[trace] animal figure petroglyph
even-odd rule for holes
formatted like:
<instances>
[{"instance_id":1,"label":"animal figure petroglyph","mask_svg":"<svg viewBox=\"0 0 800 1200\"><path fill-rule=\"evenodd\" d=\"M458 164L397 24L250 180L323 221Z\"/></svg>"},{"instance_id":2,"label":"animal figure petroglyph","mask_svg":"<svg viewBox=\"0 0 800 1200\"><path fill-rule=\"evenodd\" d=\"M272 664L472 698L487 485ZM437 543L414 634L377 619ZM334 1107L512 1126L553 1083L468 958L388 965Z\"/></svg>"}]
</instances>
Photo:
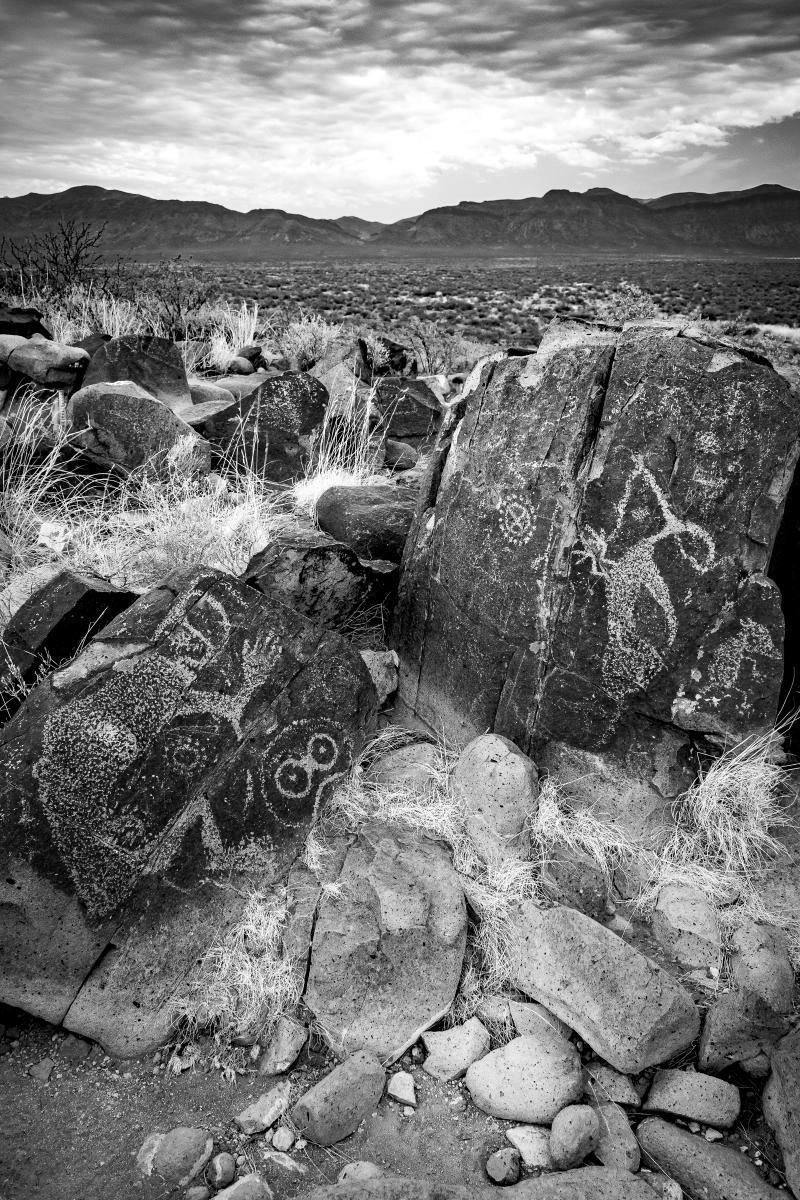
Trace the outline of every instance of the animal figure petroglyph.
<instances>
[{"instance_id":1,"label":"animal figure petroglyph","mask_svg":"<svg viewBox=\"0 0 800 1200\"><path fill-rule=\"evenodd\" d=\"M219 754L220 738L212 738L209 725L230 727L232 747L242 740L245 713L257 690L273 676L282 650L275 635L261 631L244 640L229 668L233 679L227 692L196 687L198 675L213 658L221 671L220 650L230 639L234 625L217 598L205 595L202 602L216 614L216 637L202 629L203 610L181 602L155 634L166 634L168 646L120 662L88 696L77 696L50 715L45 725L42 754L36 768L40 801L60 858L90 916L102 916L124 901L144 873L164 873L171 864L188 829L198 823L209 868L222 869L238 848L226 846L206 794L191 785L216 765L209 760L210 746ZM261 830L268 849L270 818L288 830L300 826L329 783L343 776L350 765L350 744L334 722L297 720L279 729L274 717L271 725L261 726L257 751L247 755L242 771L243 815L260 806L248 823ZM147 799L164 786L162 771L177 778L190 796L160 827ZM128 767L138 768L136 786L119 790L119 782ZM147 761L147 748L160 737L157 764Z\"/></svg>"},{"instance_id":2,"label":"animal figure petroglyph","mask_svg":"<svg viewBox=\"0 0 800 1200\"><path fill-rule=\"evenodd\" d=\"M583 534L584 552L590 560L593 572L605 580L608 639L602 661L603 682L609 693L619 702L632 693L645 688L665 665L664 654L674 643L678 632L677 618L669 588L656 562L656 548L670 541L674 554L679 554L700 574L707 572L714 563L715 544L708 532L694 522L682 520L673 512L668 499L641 458L625 485L615 525L606 536L586 527ZM652 524L655 520L659 526L655 531L637 540L617 558L613 557L615 542L625 541L627 522ZM648 502L633 511L635 492L642 488Z\"/></svg>"}]
</instances>

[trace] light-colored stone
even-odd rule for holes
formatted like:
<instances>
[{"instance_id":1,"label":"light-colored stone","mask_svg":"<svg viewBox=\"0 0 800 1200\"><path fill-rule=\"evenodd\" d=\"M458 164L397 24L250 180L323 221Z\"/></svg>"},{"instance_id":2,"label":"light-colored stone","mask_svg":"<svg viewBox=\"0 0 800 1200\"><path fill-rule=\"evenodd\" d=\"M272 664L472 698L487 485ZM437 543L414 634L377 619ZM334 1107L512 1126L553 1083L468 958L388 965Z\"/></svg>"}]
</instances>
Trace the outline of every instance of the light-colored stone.
<instances>
[{"instance_id":1,"label":"light-colored stone","mask_svg":"<svg viewBox=\"0 0 800 1200\"><path fill-rule=\"evenodd\" d=\"M579 1166L597 1147L600 1136L600 1121L597 1111L588 1105L567 1105L556 1114L552 1121L550 1137L550 1150L554 1165L560 1170L564 1170Z\"/></svg>"},{"instance_id":2,"label":"light-colored stone","mask_svg":"<svg viewBox=\"0 0 800 1200\"><path fill-rule=\"evenodd\" d=\"M529 1125L521 1125L506 1130L506 1136L511 1143L520 1153L524 1166L530 1169L553 1170L554 1166L550 1150L550 1130L547 1126Z\"/></svg>"},{"instance_id":3,"label":"light-colored stone","mask_svg":"<svg viewBox=\"0 0 800 1200\"><path fill-rule=\"evenodd\" d=\"M430 742L418 742L391 751L372 764L366 774L367 778L379 785L402 788L407 787L422 790L430 786L433 776L439 765L440 755L438 748Z\"/></svg>"},{"instance_id":4,"label":"light-colored stone","mask_svg":"<svg viewBox=\"0 0 800 1200\"><path fill-rule=\"evenodd\" d=\"M250 1173L237 1180L231 1185L216 1194L215 1200L273 1200L274 1194L269 1185L256 1173Z\"/></svg>"},{"instance_id":5,"label":"light-colored stone","mask_svg":"<svg viewBox=\"0 0 800 1200\"><path fill-rule=\"evenodd\" d=\"M27 342L27 338L20 335L10 334L0 334L0 364L6 364L12 352Z\"/></svg>"},{"instance_id":6,"label":"light-colored stone","mask_svg":"<svg viewBox=\"0 0 800 1200\"><path fill-rule=\"evenodd\" d=\"M472 740L462 752L453 771L451 784L454 795L464 807L468 833L478 853L485 857L492 853L527 858L530 851L530 840L526 823L537 814L538 774L535 764L508 739L487 733Z\"/></svg>"},{"instance_id":7,"label":"light-colored stone","mask_svg":"<svg viewBox=\"0 0 800 1200\"><path fill-rule=\"evenodd\" d=\"M710 1125L728 1128L734 1124L739 1114L741 1105L739 1090L728 1082L700 1072L669 1069L658 1069L655 1074L643 1105L644 1111L671 1114Z\"/></svg>"},{"instance_id":8,"label":"light-colored stone","mask_svg":"<svg viewBox=\"0 0 800 1200\"><path fill-rule=\"evenodd\" d=\"M550 1123L559 1110L580 1098L583 1088L580 1060L576 1050L569 1042L548 1030L544 1029L535 1036L518 1037L472 1064L466 1072L466 1083L475 1104L483 1111L500 1118L537 1124Z\"/></svg>"},{"instance_id":9,"label":"light-colored stone","mask_svg":"<svg viewBox=\"0 0 800 1200\"><path fill-rule=\"evenodd\" d=\"M461 1078L466 1072L470 1065L488 1053L490 1045L490 1034L477 1017L472 1017L462 1024L445 1031L426 1032L421 1037L429 1056L423 1061L423 1069L429 1074L443 1082Z\"/></svg>"},{"instance_id":10,"label":"light-colored stone","mask_svg":"<svg viewBox=\"0 0 800 1200\"><path fill-rule=\"evenodd\" d=\"M714 908L702 890L679 884L670 884L660 890L651 923L653 932L662 948L676 961L687 967L719 967L721 955L721 936Z\"/></svg>"},{"instance_id":11,"label":"light-colored stone","mask_svg":"<svg viewBox=\"0 0 800 1200\"><path fill-rule=\"evenodd\" d=\"M398 658L396 652L392 650L383 651L363 650L361 656L370 674L376 689L379 707L383 706L389 698L396 691L398 682Z\"/></svg>"},{"instance_id":12,"label":"light-colored stone","mask_svg":"<svg viewBox=\"0 0 800 1200\"><path fill-rule=\"evenodd\" d=\"M84 349L65 345L43 339L31 338L14 348L8 356L8 364L11 369L41 385L57 387L72 384L77 375L89 362L90 356Z\"/></svg>"},{"instance_id":13,"label":"light-colored stone","mask_svg":"<svg viewBox=\"0 0 800 1200\"><path fill-rule=\"evenodd\" d=\"M259 1060L258 1069L260 1074L274 1075L284 1073L294 1064L304 1045L307 1037L307 1029L289 1016L281 1015L277 1021L270 1040Z\"/></svg>"},{"instance_id":14,"label":"light-colored stone","mask_svg":"<svg viewBox=\"0 0 800 1200\"><path fill-rule=\"evenodd\" d=\"M689 993L659 966L597 922L575 910L559 906L544 910L529 901L519 904L516 931L520 950L513 981L521 990L550 1009L592 1047L593 1051L622 1073L637 1074L649 1066L662 1062L692 1044L700 1029L699 1014Z\"/></svg>"},{"instance_id":15,"label":"light-colored stone","mask_svg":"<svg viewBox=\"0 0 800 1200\"><path fill-rule=\"evenodd\" d=\"M641 1156L639 1146L624 1110L618 1104L608 1102L595 1105L599 1121L599 1137L594 1152L596 1158L605 1166L636 1173L639 1169Z\"/></svg>"},{"instance_id":16,"label":"light-colored stone","mask_svg":"<svg viewBox=\"0 0 800 1200\"><path fill-rule=\"evenodd\" d=\"M232 1183L235 1177L236 1169L236 1162L233 1156L227 1152L220 1152L212 1157L206 1169L206 1179L216 1189L220 1189Z\"/></svg>"},{"instance_id":17,"label":"light-colored stone","mask_svg":"<svg viewBox=\"0 0 800 1200\"><path fill-rule=\"evenodd\" d=\"M417 1102L414 1079L410 1072L400 1071L390 1075L387 1087L387 1095L402 1104L416 1107Z\"/></svg>"},{"instance_id":18,"label":"light-colored stone","mask_svg":"<svg viewBox=\"0 0 800 1200\"><path fill-rule=\"evenodd\" d=\"M364 1117L370 1113L380 1100L385 1085L385 1072L379 1061L371 1054L362 1049L340 1064L309 1091L292 1107L290 1115L295 1128L308 1140L323 1146L330 1146L354 1132Z\"/></svg>"},{"instance_id":19,"label":"light-colored stone","mask_svg":"<svg viewBox=\"0 0 800 1200\"><path fill-rule=\"evenodd\" d=\"M53 1058L46 1057L28 1067L27 1074L31 1077L42 1082L48 1082L54 1068Z\"/></svg>"},{"instance_id":20,"label":"light-colored stone","mask_svg":"<svg viewBox=\"0 0 800 1200\"><path fill-rule=\"evenodd\" d=\"M271 1127L288 1109L291 1090L291 1083L287 1080L282 1080L267 1092L260 1096L237 1115L234 1119L243 1132L249 1135L261 1133Z\"/></svg>"},{"instance_id":21,"label":"light-colored stone","mask_svg":"<svg viewBox=\"0 0 800 1200\"><path fill-rule=\"evenodd\" d=\"M145 1140L136 1155L136 1167L142 1178L147 1179L154 1176L173 1186L184 1187L202 1171L211 1156L213 1148L213 1139L207 1131L198 1128L179 1126L168 1131L151 1133Z\"/></svg>"},{"instance_id":22,"label":"light-colored stone","mask_svg":"<svg viewBox=\"0 0 800 1200\"><path fill-rule=\"evenodd\" d=\"M623 1105L639 1106L641 1097L628 1076L616 1071L606 1064L594 1061L585 1064L584 1070L586 1077L586 1094L599 1103L608 1101Z\"/></svg>"},{"instance_id":23,"label":"light-colored stone","mask_svg":"<svg viewBox=\"0 0 800 1200\"><path fill-rule=\"evenodd\" d=\"M525 1003L512 1000L509 1004L510 1015L517 1033L522 1036L536 1033L543 1024L566 1039L570 1038L572 1031L567 1025L552 1013L543 1005L533 1002Z\"/></svg>"},{"instance_id":24,"label":"light-colored stone","mask_svg":"<svg viewBox=\"0 0 800 1200\"><path fill-rule=\"evenodd\" d=\"M286 1153L291 1150L296 1141L296 1134L289 1126L281 1126L274 1133L272 1139L272 1146L277 1152Z\"/></svg>"},{"instance_id":25,"label":"light-colored stone","mask_svg":"<svg viewBox=\"0 0 800 1200\"><path fill-rule=\"evenodd\" d=\"M638 1126L637 1134L644 1160L653 1163L669 1176L677 1181L690 1196L698 1196L705 1200L781 1200L786 1194L767 1184L746 1157L731 1147L708 1143L703 1137L691 1133L657 1118L648 1118Z\"/></svg>"},{"instance_id":26,"label":"light-colored stone","mask_svg":"<svg viewBox=\"0 0 800 1200\"><path fill-rule=\"evenodd\" d=\"M377 1164L364 1160L359 1160L348 1163L342 1168L337 1177L337 1183L357 1183L380 1179L386 1177L386 1171Z\"/></svg>"}]
</instances>

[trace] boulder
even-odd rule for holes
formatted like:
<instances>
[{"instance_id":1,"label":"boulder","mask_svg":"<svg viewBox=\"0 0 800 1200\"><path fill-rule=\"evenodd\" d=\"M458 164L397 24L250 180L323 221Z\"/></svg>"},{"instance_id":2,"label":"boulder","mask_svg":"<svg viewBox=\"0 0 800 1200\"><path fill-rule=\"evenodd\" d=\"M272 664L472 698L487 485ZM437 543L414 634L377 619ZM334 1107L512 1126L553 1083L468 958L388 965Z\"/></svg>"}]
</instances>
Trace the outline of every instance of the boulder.
<instances>
[{"instance_id":1,"label":"boulder","mask_svg":"<svg viewBox=\"0 0 800 1200\"><path fill-rule=\"evenodd\" d=\"M73 441L91 460L104 467L115 466L129 472L154 459L156 471L165 469L158 460L167 456L183 438L191 448L199 471L207 472L210 467L209 447L181 417L134 382L91 383L74 393L67 406L67 419L73 430Z\"/></svg>"},{"instance_id":2,"label":"boulder","mask_svg":"<svg viewBox=\"0 0 800 1200\"><path fill-rule=\"evenodd\" d=\"M773 1052L771 1061L772 1071L763 1096L764 1116L773 1130L784 1159L784 1166L788 1185L795 1195L800 1194L800 1027L781 1040Z\"/></svg>"},{"instance_id":3,"label":"boulder","mask_svg":"<svg viewBox=\"0 0 800 1200\"><path fill-rule=\"evenodd\" d=\"M52 339L52 333L42 324L43 314L38 310L31 307L19 307L4 305L0 305L0 336L9 335L19 336L25 339L38 335L47 339Z\"/></svg>"},{"instance_id":4,"label":"boulder","mask_svg":"<svg viewBox=\"0 0 800 1200\"><path fill-rule=\"evenodd\" d=\"M0 365L5 366L7 365L9 357L14 350L27 344L27 338L16 334L6 333L8 334L0 334Z\"/></svg>"},{"instance_id":5,"label":"boulder","mask_svg":"<svg viewBox=\"0 0 800 1200\"><path fill-rule=\"evenodd\" d=\"M374 721L375 695L361 659L340 639L219 571L178 572L115 618L71 663L38 685L0 735L0 764L6 803L0 820L2 929L0 933L0 1000L94 1040L119 1056L140 1054L160 1043L170 1028L169 1000L212 935L219 938L240 914L247 886L266 890L297 856L323 795L346 773Z\"/></svg>"},{"instance_id":6,"label":"boulder","mask_svg":"<svg viewBox=\"0 0 800 1200\"><path fill-rule=\"evenodd\" d=\"M333 629L352 626L357 616L388 602L396 582L396 572L392 570L377 570L361 562L352 549L312 527L279 531L267 545L250 560L243 576L247 583L265 594L271 593L311 620Z\"/></svg>"},{"instance_id":7,"label":"boulder","mask_svg":"<svg viewBox=\"0 0 800 1200\"><path fill-rule=\"evenodd\" d=\"M585 1094L598 1103L611 1102L621 1105L628 1105L638 1108L641 1101L640 1095L629 1077L616 1071L606 1064L593 1060L584 1065L586 1088Z\"/></svg>"},{"instance_id":8,"label":"boulder","mask_svg":"<svg viewBox=\"0 0 800 1200\"><path fill-rule=\"evenodd\" d=\"M230 374L247 376L255 372L255 367L252 361L244 356L238 355L234 355L228 359L225 365L225 370Z\"/></svg>"},{"instance_id":9,"label":"boulder","mask_svg":"<svg viewBox=\"0 0 800 1200\"><path fill-rule=\"evenodd\" d=\"M658 1069L655 1074L643 1104L644 1111L675 1115L719 1128L730 1128L739 1116L741 1105L739 1089L732 1084L702 1072L671 1069Z\"/></svg>"},{"instance_id":10,"label":"boulder","mask_svg":"<svg viewBox=\"0 0 800 1200\"><path fill-rule=\"evenodd\" d=\"M341 1063L296 1102L290 1111L291 1121L302 1136L321 1146L330 1146L355 1132L362 1120L376 1107L382 1096L385 1082L385 1072L379 1061L367 1051L360 1050Z\"/></svg>"},{"instance_id":11,"label":"boulder","mask_svg":"<svg viewBox=\"0 0 800 1200\"><path fill-rule=\"evenodd\" d=\"M292 1087L288 1080L283 1080L267 1092L257 1098L235 1116L234 1120L244 1134L250 1136L264 1132L283 1116L288 1108Z\"/></svg>"},{"instance_id":12,"label":"boulder","mask_svg":"<svg viewBox=\"0 0 800 1200\"><path fill-rule=\"evenodd\" d=\"M257 1173L252 1172L242 1176L229 1186L216 1193L216 1200L275 1200L275 1195L270 1187Z\"/></svg>"},{"instance_id":13,"label":"boulder","mask_svg":"<svg viewBox=\"0 0 800 1200\"><path fill-rule=\"evenodd\" d=\"M481 363L465 385L466 415L453 436L441 438L426 497L409 536L392 642L401 657L400 701L418 721L460 743L491 728L536 758L543 743L554 739L598 751L610 745L623 724L641 713L684 730L740 738L774 723L782 676L783 620L778 589L765 575L797 456L800 414L787 381L765 363L670 328L641 326L620 331L582 322L556 320L549 326L537 354Z\"/></svg>"},{"instance_id":14,"label":"boulder","mask_svg":"<svg viewBox=\"0 0 800 1200\"><path fill-rule=\"evenodd\" d=\"M344 1180L340 1183L314 1188L302 1200L488 1200L493 1193L487 1184L486 1190L438 1183L432 1180L422 1180L399 1177L382 1172L381 1176L367 1179L360 1178Z\"/></svg>"},{"instance_id":15,"label":"boulder","mask_svg":"<svg viewBox=\"0 0 800 1200\"><path fill-rule=\"evenodd\" d=\"M600 1122L598 1114L591 1106L575 1104L565 1106L553 1118L550 1135L550 1147L551 1157L556 1168L560 1170L566 1170L580 1165L589 1154L594 1152L600 1140Z\"/></svg>"},{"instance_id":16,"label":"boulder","mask_svg":"<svg viewBox=\"0 0 800 1200\"><path fill-rule=\"evenodd\" d=\"M466 829L482 858L494 855L528 858L530 850L529 821L537 815L538 777L536 765L509 740L492 734L484 734L470 742L460 754L453 771L451 781L454 796L466 813Z\"/></svg>"},{"instance_id":17,"label":"boulder","mask_svg":"<svg viewBox=\"0 0 800 1200\"><path fill-rule=\"evenodd\" d=\"M346 1164L337 1175L337 1183L357 1183L384 1178L388 1174L385 1169L372 1162L365 1160L357 1160Z\"/></svg>"},{"instance_id":18,"label":"boulder","mask_svg":"<svg viewBox=\"0 0 800 1200\"><path fill-rule=\"evenodd\" d=\"M703 1069L718 1073L738 1062L751 1074L766 1076L769 1071L769 1056L773 1048L789 1029L788 1019L793 1009L794 973L790 962L786 937L781 931L771 926L750 922L732 934L730 960L731 989L717 996L706 1014L700 1044L699 1062Z\"/></svg>"},{"instance_id":19,"label":"boulder","mask_svg":"<svg viewBox=\"0 0 800 1200\"><path fill-rule=\"evenodd\" d=\"M322 893L315 925L304 1001L319 1023L330 1046L340 1057L363 1048L385 1061L395 1060L428 1028L447 1013L458 987L466 944L466 907L462 887L443 846L417 833L373 824L365 826L346 852L338 879L340 894Z\"/></svg>"},{"instance_id":20,"label":"boulder","mask_svg":"<svg viewBox=\"0 0 800 1200\"><path fill-rule=\"evenodd\" d=\"M534 1036L517 1037L473 1063L466 1072L466 1085L475 1104L484 1112L502 1119L540 1124L549 1124L562 1108L580 1099L583 1089L579 1055L572 1044L549 1030L543 1030Z\"/></svg>"},{"instance_id":21,"label":"boulder","mask_svg":"<svg viewBox=\"0 0 800 1200\"><path fill-rule=\"evenodd\" d=\"M229 405L236 402L238 398L228 389L208 379L193 377L188 379L191 406L202 406L212 402Z\"/></svg>"},{"instance_id":22,"label":"boulder","mask_svg":"<svg viewBox=\"0 0 800 1200\"><path fill-rule=\"evenodd\" d=\"M622 1073L636 1074L686 1049L699 1034L700 1016L689 994L667 972L612 932L578 911L558 906L544 911L528 901L519 906L516 926L520 954L512 980L518 988L547 1007L583 1038L597 1054Z\"/></svg>"},{"instance_id":23,"label":"boulder","mask_svg":"<svg viewBox=\"0 0 800 1200\"><path fill-rule=\"evenodd\" d=\"M150 335L126 334L103 343L93 354L83 380L83 386L127 382L134 384L169 408L178 409L191 405L192 398L181 353L176 343L169 339Z\"/></svg>"},{"instance_id":24,"label":"boulder","mask_svg":"<svg viewBox=\"0 0 800 1200\"><path fill-rule=\"evenodd\" d=\"M8 586L0 592L0 636L3 652L0 658L0 707L7 715L16 709L20 681L29 686L39 670L47 664L62 664L73 657L88 638L97 633L136 599L136 595L119 589L98 577L55 564L45 564L14 577Z\"/></svg>"},{"instance_id":25,"label":"boulder","mask_svg":"<svg viewBox=\"0 0 800 1200\"><path fill-rule=\"evenodd\" d=\"M417 465L419 458L418 451L409 443L387 438L384 444L384 461L387 467L395 471L399 472L413 469Z\"/></svg>"},{"instance_id":26,"label":"boulder","mask_svg":"<svg viewBox=\"0 0 800 1200\"><path fill-rule=\"evenodd\" d=\"M786 1194L768 1184L746 1157L732 1147L709 1143L703 1138L657 1118L648 1118L638 1126L637 1134L644 1161L649 1162L678 1182L685 1192L692 1196L701 1196L706 1200L778 1200Z\"/></svg>"},{"instance_id":27,"label":"boulder","mask_svg":"<svg viewBox=\"0 0 800 1200\"><path fill-rule=\"evenodd\" d=\"M515 1001L509 1001L509 1014L517 1033L521 1035L535 1034L543 1025L569 1040L572 1031L567 1025L553 1014L541 1004Z\"/></svg>"},{"instance_id":28,"label":"boulder","mask_svg":"<svg viewBox=\"0 0 800 1200\"><path fill-rule=\"evenodd\" d=\"M722 952L721 935L714 907L701 889L682 884L669 884L660 890L651 922L654 935L661 946L674 960L687 967L719 967Z\"/></svg>"},{"instance_id":29,"label":"boulder","mask_svg":"<svg viewBox=\"0 0 800 1200\"><path fill-rule=\"evenodd\" d=\"M598 1139L594 1151L595 1157L605 1166L634 1173L639 1170L641 1156L637 1139L632 1130L627 1116L620 1106L610 1101L594 1105L599 1121Z\"/></svg>"},{"instance_id":30,"label":"boulder","mask_svg":"<svg viewBox=\"0 0 800 1200\"><path fill-rule=\"evenodd\" d=\"M424 790L430 786L435 772L440 769L441 755L437 746L429 742L416 742L390 751L371 764L366 773L366 777L376 784L391 788L411 788L415 790Z\"/></svg>"},{"instance_id":31,"label":"boulder","mask_svg":"<svg viewBox=\"0 0 800 1200\"><path fill-rule=\"evenodd\" d=\"M393 651L368 649L360 651L361 657L368 669L377 693L379 708L383 708L389 698L396 693L398 680L398 663L396 653Z\"/></svg>"},{"instance_id":32,"label":"boulder","mask_svg":"<svg viewBox=\"0 0 800 1200\"><path fill-rule=\"evenodd\" d=\"M422 1038L428 1056L422 1064L426 1073L443 1082L461 1078L470 1066L489 1052L490 1044L490 1033L475 1016L462 1024L443 1031L423 1033Z\"/></svg>"},{"instance_id":33,"label":"boulder","mask_svg":"<svg viewBox=\"0 0 800 1200\"><path fill-rule=\"evenodd\" d=\"M10 369L40 385L61 390L69 389L74 386L89 364L89 356L86 351L77 347L63 345L39 336L34 336L11 351L7 361Z\"/></svg>"},{"instance_id":34,"label":"boulder","mask_svg":"<svg viewBox=\"0 0 800 1200\"><path fill-rule=\"evenodd\" d=\"M318 380L306 372L285 372L279 375L249 376L261 380L256 388L241 397L239 411L234 417L212 418L205 426L209 437L223 446L233 446L241 461L264 473L266 478L275 482L288 482L301 476L310 459L311 443L321 428L328 400L328 393ZM226 379L225 386L231 391L230 384Z\"/></svg>"},{"instance_id":35,"label":"boulder","mask_svg":"<svg viewBox=\"0 0 800 1200\"><path fill-rule=\"evenodd\" d=\"M218 377L213 380L214 385L226 391L233 396L235 400L240 401L257 390L265 381L267 377L267 372L258 372L250 375L227 375Z\"/></svg>"},{"instance_id":36,"label":"boulder","mask_svg":"<svg viewBox=\"0 0 800 1200\"><path fill-rule=\"evenodd\" d=\"M591 1166L579 1168L524 1181L516 1186L512 1193L514 1200L654 1200L653 1190L643 1179L628 1172L604 1167Z\"/></svg>"},{"instance_id":37,"label":"boulder","mask_svg":"<svg viewBox=\"0 0 800 1200\"><path fill-rule=\"evenodd\" d=\"M321 529L350 547L362 559L380 559L399 563L416 507L414 497L390 485L380 485L340 486L330 487L322 493L317 501L316 516Z\"/></svg>"},{"instance_id":38,"label":"boulder","mask_svg":"<svg viewBox=\"0 0 800 1200\"><path fill-rule=\"evenodd\" d=\"M406 443L417 449L432 445L441 423L442 407L438 397L422 379L385 376L375 382L375 400L382 414L382 429L389 438Z\"/></svg>"}]
</instances>

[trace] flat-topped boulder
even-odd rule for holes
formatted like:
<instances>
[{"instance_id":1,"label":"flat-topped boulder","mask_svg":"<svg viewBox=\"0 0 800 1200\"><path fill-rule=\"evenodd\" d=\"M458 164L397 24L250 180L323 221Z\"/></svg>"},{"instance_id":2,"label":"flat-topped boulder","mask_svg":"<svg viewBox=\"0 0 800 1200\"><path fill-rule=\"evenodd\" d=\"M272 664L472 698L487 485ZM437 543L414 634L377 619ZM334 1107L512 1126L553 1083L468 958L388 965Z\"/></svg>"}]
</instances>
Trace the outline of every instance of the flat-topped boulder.
<instances>
[{"instance_id":1,"label":"flat-topped boulder","mask_svg":"<svg viewBox=\"0 0 800 1200\"><path fill-rule=\"evenodd\" d=\"M83 381L85 386L126 381L136 384L169 408L177 409L193 403L183 361L178 345L169 339L150 335L126 334L103 343L93 354Z\"/></svg>"},{"instance_id":2,"label":"flat-topped boulder","mask_svg":"<svg viewBox=\"0 0 800 1200\"><path fill-rule=\"evenodd\" d=\"M413 493L389 484L373 484L356 487L348 486L333 486L322 492L317 502L316 513L319 526L333 537L351 547L361 559L380 559L396 562L400 561L415 511L416 503Z\"/></svg>"},{"instance_id":3,"label":"flat-topped boulder","mask_svg":"<svg viewBox=\"0 0 800 1200\"><path fill-rule=\"evenodd\" d=\"M558 319L548 328L537 354L483 362L465 386L466 412L454 435L441 440L426 499L409 534L393 640L401 660L400 704L410 717L461 742L491 729L534 755L551 739L597 750L610 746L623 724L639 713L687 731L739 738L773 724L783 671L783 619L778 588L767 576L771 552L800 445L800 412L787 381L763 361L662 324L618 329Z\"/></svg>"},{"instance_id":4,"label":"flat-topped boulder","mask_svg":"<svg viewBox=\"0 0 800 1200\"><path fill-rule=\"evenodd\" d=\"M179 572L117 616L72 662L36 687L0 735L0 765L5 791L0 838L2 857L0 956L0 1000L102 1043L110 1053L140 1054L166 1037L170 1018L166 1004L204 949L240 913L247 886L265 889L298 855L317 807L335 781L345 775L373 722L376 696L363 661L341 638L219 571Z\"/></svg>"},{"instance_id":5,"label":"flat-topped boulder","mask_svg":"<svg viewBox=\"0 0 800 1200\"><path fill-rule=\"evenodd\" d=\"M688 1047L699 1034L700 1018L691 996L667 972L602 925L572 908L556 907L546 910L528 902L519 905L514 924L520 950L513 980L516 987L543 1004L583 1038L600 1057L620 1072L636 1075L649 1066L662 1063Z\"/></svg>"},{"instance_id":6,"label":"flat-topped boulder","mask_svg":"<svg viewBox=\"0 0 800 1200\"><path fill-rule=\"evenodd\" d=\"M40 385L64 390L71 388L86 370L90 361L88 352L78 347L64 345L39 335L35 335L11 350L7 360L10 369Z\"/></svg>"}]
</instances>

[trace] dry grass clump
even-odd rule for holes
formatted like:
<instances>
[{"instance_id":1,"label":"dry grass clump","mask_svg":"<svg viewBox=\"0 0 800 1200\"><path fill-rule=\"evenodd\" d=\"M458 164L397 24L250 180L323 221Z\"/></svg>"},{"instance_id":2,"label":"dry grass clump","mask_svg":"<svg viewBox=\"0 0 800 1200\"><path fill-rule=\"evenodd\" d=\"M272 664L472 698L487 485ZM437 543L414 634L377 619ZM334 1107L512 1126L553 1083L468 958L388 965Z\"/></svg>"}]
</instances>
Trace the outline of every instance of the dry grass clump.
<instances>
[{"instance_id":1,"label":"dry grass clump","mask_svg":"<svg viewBox=\"0 0 800 1200\"><path fill-rule=\"evenodd\" d=\"M240 349L250 344L257 343L265 337L265 321L259 318L259 305L255 302L251 305L243 301L237 305L226 301L205 309L202 314L202 321L205 326L206 355L198 361L224 372Z\"/></svg>"},{"instance_id":2,"label":"dry grass clump","mask_svg":"<svg viewBox=\"0 0 800 1200\"><path fill-rule=\"evenodd\" d=\"M311 448L310 461L304 478L293 486L294 503L303 512L314 518L318 499L326 489L336 486L360 486L375 477L383 460L378 428L373 427L371 397L365 397L354 380L350 393L340 404L328 404L319 434Z\"/></svg>"},{"instance_id":3,"label":"dry grass clump","mask_svg":"<svg viewBox=\"0 0 800 1200\"><path fill-rule=\"evenodd\" d=\"M185 982L185 989L172 997L169 1007L173 1020L180 1021L189 1039L204 1031L215 1031L229 1038L247 1036L263 1044L268 1038L278 1018L295 1008L300 999L302 976L293 960L283 954L282 936L287 914L285 895L272 895L256 890L248 895L240 917L218 944L209 948Z\"/></svg>"},{"instance_id":4,"label":"dry grass clump","mask_svg":"<svg viewBox=\"0 0 800 1200\"><path fill-rule=\"evenodd\" d=\"M65 429L53 427L50 408L32 400L15 418L13 439L0 453L0 530L12 545L9 565L0 564L0 586L13 575L49 561L92 572L130 590L147 590L175 567L212 567L240 575L253 554L264 547L283 520L278 497L261 475L234 453L224 459L219 471L203 477L195 469L194 439L188 436L125 478L103 473L80 477L73 472L78 456Z\"/></svg>"}]
</instances>

